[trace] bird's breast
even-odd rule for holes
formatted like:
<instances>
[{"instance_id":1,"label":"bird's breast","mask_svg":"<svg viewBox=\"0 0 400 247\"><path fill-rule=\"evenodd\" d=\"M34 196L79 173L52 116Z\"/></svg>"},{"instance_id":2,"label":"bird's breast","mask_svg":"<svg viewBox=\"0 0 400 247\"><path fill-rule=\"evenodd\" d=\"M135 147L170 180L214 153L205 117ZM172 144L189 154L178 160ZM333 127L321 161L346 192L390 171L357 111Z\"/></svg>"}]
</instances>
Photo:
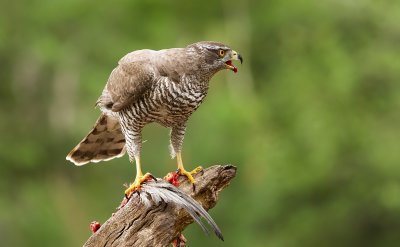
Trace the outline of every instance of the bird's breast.
<instances>
[{"instance_id":1,"label":"bird's breast","mask_svg":"<svg viewBox=\"0 0 400 247\"><path fill-rule=\"evenodd\" d=\"M171 82L170 80L165 80L160 83L137 101L133 103L127 112L127 114L133 123L139 123L142 125L147 123L156 122L166 127L171 127L181 123L185 123L193 112L200 106L207 94L207 89L192 84L178 83Z\"/></svg>"},{"instance_id":2,"label":"bird's breast","mask_svg":"<svg viewBox=\"0 0 400 247\"><path fill-rule=\"evenodd\" d=\"M153 92L153 96L154 102L159 106L154 110L155 121L163 125L168 126L174 125L175 123L186 122L190 116L200 105L203 101L208 91L190 84L168 82L163 84Z\"/></svg>"}]
</instances>

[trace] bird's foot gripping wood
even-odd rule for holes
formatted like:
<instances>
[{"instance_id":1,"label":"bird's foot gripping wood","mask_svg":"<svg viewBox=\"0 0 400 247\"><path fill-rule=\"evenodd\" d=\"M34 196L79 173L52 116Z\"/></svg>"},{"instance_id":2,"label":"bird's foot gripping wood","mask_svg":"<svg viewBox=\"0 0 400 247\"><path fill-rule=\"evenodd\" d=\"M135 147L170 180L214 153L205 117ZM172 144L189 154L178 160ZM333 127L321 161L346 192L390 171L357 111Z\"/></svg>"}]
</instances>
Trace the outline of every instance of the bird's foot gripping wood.
<instances>
[{"instance_id":1,"label":"bird's foot gripping wood","mask_svg":"<svg viewBox=\"0 0 400 247\"><path fill-rule=\"evenodd\" d=\"M195 181L194 177L192 176L204 169L200 166L189 172L182 168L183 169L178 168L176 171L168 173L163 179L175 186L179 186L180 184L179 177L181 176L185 176L187 177L189 182L194 185Z\"/></svg>"},{"instance_id":2,"label":"bird's foot gripping wood","mask_svg":"<svg viewBox=\"0 0 400 247\"><path fill-rule=\"evenodd\" d=\"M180 175L186 176L187 177L189 182L192 184L196 183L195 182L195 178L194 180L193 175L203 170L203 167L199 166L190 172L187 171L183 168L178 168L177 174L178 173Z\"/></svg>"},{"instance_id":3,"label":"bird's foot gripping wood","mask_svg":"<svg viewBox=\"0 0 400 247\"><path fill-rule=\"evenodd\" d=\"M229 165L221 166L217 165L206 168L193 176L196 178L197 188L195 192L191 192L192 187L190 183L181 183L178 191L173 185L169 186L160 179L155 182L151 181L143 184L140 189L140 193L133 193L128 201L125 197L122 205L117 209L107 221L104 222L95 234L92 234L83 247L93 247L102 246L106 247L121 246L134 246L149 247L170 246L170 243L177 239L187 226L199 217L198 210L204 209L207 210L216 206L221 191L226 188L236 175L236 167ZM182 192L195 200L201 204L200 208L196 208L195 213L192 209L185 207L184 211L181 206L194 206L194 204L188 203L191 199L182 194ZM179 245L182 246L183 242L181 237ZM186 180L182 176L178 180ZM202 220L198 224L206 221Z\"/></svg>"},{"instance_id":4,"label":"bird's foot gripping wood","mask_svg":"<svg viewBox=\"0 0 400 247\"><path fill-rule=\"evenodd\" d=\"M125 191L125 195L128 199L132 193L139 190L142 184L143 183L144 183L151 180L157 181L157 180L152 174L148 173L145 173L147 174L141 176L137 176L135 180Z\"/></svg>"}]
</instances>

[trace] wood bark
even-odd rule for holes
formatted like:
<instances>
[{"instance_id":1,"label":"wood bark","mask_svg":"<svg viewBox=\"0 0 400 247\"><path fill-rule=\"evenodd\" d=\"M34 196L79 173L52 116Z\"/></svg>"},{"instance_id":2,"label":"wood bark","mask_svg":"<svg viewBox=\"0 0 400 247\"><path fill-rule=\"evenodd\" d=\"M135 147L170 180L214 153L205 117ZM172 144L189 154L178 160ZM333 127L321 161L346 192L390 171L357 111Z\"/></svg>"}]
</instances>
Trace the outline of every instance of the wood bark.
<instances>
[{"instance_id":1,"label":"wood bark","mask_svg":"<svg viewBox=\"0 0 400 247\"><path fill-rule=\"evenodd\" d=\"M157 183L157 186L171 185L158 179L158 182L149 182L143 187L141 191L132 195L128 200L125 198L118 209L87 241L84 245L86 247L105 246L109 247L114 246L153 246L157 247L168 246L175 239L179 237L181 232L190 224L193 223L193 219L185 209L170 201L161 199L154 201L154 197L148 200L144 197L146 190ZM196 181L195 187L187 181L186 177L182 176L178 178L179 183L178 187L180 191L190 196L202 205L205 210L208 210L216 205L220 191L225 188L236 175L236 167L229 165L216 165L205 169L194 175Z\"/></svg>"}]
</instances>

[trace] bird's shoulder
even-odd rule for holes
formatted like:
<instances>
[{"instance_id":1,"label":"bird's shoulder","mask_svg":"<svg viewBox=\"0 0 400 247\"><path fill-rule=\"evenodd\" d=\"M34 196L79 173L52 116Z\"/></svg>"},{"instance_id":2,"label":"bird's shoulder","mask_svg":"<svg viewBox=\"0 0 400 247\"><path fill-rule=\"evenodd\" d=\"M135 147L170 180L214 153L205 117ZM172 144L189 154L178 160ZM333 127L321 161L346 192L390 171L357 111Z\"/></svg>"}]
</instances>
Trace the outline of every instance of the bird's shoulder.
<instances>
[{"instance_id":1,"label":"bird's shoulder","mask_svg":"<svg viewBox=\"0 0 400 247\"><path fill-rule=\"evenodd\" d=\"M178 48L174 48L155 51L147 49L134 51L127 54L119 60L117 67L112 71L107 82L105 89L99 99L99 105L106 105L111 107L113 111L119 111L128 105L136 101L152 88L156 84L166 80L170 81L172 83L179 83L183 74L185 73L185 65L182 53L182 49Z\"/></svg>"}]
</instances>

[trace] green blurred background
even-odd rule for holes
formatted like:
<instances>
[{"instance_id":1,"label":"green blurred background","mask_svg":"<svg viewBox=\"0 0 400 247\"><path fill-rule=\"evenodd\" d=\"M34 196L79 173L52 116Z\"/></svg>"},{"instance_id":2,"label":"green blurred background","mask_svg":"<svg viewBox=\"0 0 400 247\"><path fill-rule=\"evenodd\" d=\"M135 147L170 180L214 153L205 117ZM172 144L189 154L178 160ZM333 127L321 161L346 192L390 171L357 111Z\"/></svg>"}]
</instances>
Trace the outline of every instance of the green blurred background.
<instances>
[{"instance_id":1,"label":"green blurred background","mask_svg":"<svg viewBox=\"0 0 400 247\"><path fill-rule=\"evenodd\" d=\"M105 221L120 202L124 189L122 185L134 179L135 170L126 157L104 163L76 167L65 160L65 156L87 133L100 113L93 107L104 86L109 74L120 57L133 50L147 48L156 49L179 47L202 40L222 41L243 54L244 61L237 74L225 70L214 77L206 101L190 119L183 152L185 164L189 168L231 163L238 166L237 177L221 195L219 204L210 212L223 231L226 241L221 243L215 236L205 237L198 226L192 224L184 233L192 246L397 246L400 241L400 7L400 1L336 0L302 1L293 0L237 1L111 1L107 2L74 0L58 1L0 1L0 237L2 246L81 246L90 235L89 224L92 220ZM176 168L175 161L169 158L168 130L152 124L144 130L143 168L159 177Z\"/></svg>"}]
</instances>

